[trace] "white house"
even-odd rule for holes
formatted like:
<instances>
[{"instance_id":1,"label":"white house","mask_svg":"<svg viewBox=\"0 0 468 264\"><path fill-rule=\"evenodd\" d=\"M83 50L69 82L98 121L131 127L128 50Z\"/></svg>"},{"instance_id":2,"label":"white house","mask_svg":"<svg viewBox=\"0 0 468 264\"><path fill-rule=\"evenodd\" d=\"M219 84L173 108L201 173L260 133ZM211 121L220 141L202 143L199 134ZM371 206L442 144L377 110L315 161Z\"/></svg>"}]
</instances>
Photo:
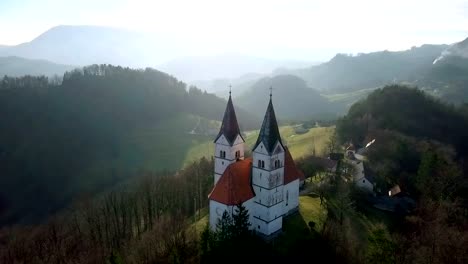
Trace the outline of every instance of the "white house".
<instances>
[{"instance_id":1,"label":"white house","mask_svg":"<svg viewBox=\"0 0 468 264\"><path fill-rule=\"evenodd\" d=\"M367 160L365 155L367 148L370 144L367 145L366 148L361 148L356 152L354 145L351 144L346 150L346 155L348 162L354 167L353 182L359 187L370 192L374 192L374 179L367 171L365 164L366 160ZM375 141L373 139L372 143Z\"/></svg>"},{"instance_id":2,"label":"white house","mask_svg":"<svg viewBox=\"0 0 468 264\"><path fill-rule=\"evenodd\" d=\"M214 142L215 146L214 188L209 195L210 216L209 220L211 228L215 229L217 223L225 210L232 215L236 204L243 204L249 211L251 228L261 235L270 236L282 230L283 217L297 210L299 203L299 189L300 181L304 179L303 173L298 170L287 148L282 142L270 94L270 99L258 138L252 150L252 157L244 157L245 142L241 135L231 98L229 97L221 128L219 133Z\"/></svg>"}]
</instances>

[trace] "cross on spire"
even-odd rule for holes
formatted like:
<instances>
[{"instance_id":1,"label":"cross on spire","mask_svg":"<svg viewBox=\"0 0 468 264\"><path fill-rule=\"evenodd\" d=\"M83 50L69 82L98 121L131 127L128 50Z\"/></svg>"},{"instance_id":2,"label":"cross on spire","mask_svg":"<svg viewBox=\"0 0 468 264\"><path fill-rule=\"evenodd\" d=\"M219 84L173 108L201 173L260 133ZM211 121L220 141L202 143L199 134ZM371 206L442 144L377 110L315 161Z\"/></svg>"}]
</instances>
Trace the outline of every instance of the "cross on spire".
<instances>
[{"instance_id":1,"label":"cross on spire","mask_svg":"<svg viewBox=\"0 0 468 264\"><path fill-rule=\"evenodd\" d=\"M270 89L270 99L272 96L272 89L273 89L271 85L269 89Z\"/></svg>"},{"instance_id":2,"label":"cross on spire","mask_svg":"<svg viewBox=\"0 0 468 264\"><path fill-rule=\"evenodd\" d=\"M229 94L231 97L231 91L232 87L233 86L229 85Z\"/></svg>"}]
</instances>

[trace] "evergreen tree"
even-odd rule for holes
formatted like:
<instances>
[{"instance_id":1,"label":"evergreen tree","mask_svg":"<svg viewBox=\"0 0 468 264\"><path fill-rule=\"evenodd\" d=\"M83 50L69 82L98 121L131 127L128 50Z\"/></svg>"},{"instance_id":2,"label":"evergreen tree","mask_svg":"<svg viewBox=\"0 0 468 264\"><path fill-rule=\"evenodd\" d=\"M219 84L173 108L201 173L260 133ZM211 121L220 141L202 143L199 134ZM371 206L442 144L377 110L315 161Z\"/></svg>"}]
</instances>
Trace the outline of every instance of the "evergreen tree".
<instances>
[{"instance_id":1,"label":"evergreen tree","mask_svg":"<svg viewBox=\"0 0 468 264\"><path fill-rule=\"evenodd\" d=\"M224 241L228 240L232 238L232 233L233 227L232 229L233 224L233 220L230 214L226 211L224 211L222 216L219 220L216 226L216 234L219 241Z\"/></svg>"},{"instance_id":2,"label":"evergreen tree","mask_svg":"<svg viewBox=\"0 0 468 264\"><path fill-rule=\"evenodd\" d=\"M236 238L246 235L249 233L249 226L250 228L251 224L249 221L249 215L248 211L244 205L240 204L239 204L237 205L236 206L235 213L232 217L233 221L232 232L233 237Z\"/></svg>"}]
</instances>

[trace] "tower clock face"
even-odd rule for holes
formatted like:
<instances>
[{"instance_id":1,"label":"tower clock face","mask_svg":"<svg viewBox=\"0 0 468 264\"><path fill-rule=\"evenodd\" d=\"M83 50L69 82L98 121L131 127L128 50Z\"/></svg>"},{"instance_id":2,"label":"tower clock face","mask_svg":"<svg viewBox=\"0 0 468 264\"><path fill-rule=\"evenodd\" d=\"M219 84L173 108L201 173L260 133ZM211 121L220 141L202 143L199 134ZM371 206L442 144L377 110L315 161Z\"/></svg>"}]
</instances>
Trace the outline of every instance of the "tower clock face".
<instances>
[{"instance_id":1,"label":"tower clock face","mask_svg":"<svg viewBox=\"0 0 468 264\"><path fill-rule=\"evenodd\" d=\"M217 208L216 209L216 213L218 216L222 216L223 210L219 207Z\"/></svg>"}]
</instances>

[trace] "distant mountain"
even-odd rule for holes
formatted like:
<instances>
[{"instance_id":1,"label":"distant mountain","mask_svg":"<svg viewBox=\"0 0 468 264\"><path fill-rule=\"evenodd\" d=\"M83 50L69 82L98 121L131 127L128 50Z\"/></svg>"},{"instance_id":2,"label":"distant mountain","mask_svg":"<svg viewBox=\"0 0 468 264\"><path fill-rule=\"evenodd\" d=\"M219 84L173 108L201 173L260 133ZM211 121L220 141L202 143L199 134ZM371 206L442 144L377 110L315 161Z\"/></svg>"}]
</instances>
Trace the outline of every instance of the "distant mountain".
<instances>
[{"instance_id":1,"label":"distant mountain","mask_svg":"<svg viewBox=\"0 0 468 264\"><path fill-rule=\"evenodd\" d=\"M35 75L39 75L52 76L56 75L61 76L67 71L69 71L75 68L74 66L53 63L49 61L43 60L36 60L28 59L12 56L8 57L0 57L0 76L2 77L5 75L12 76Z\"/></svg>"},{"instance_id":2,"label":"distant mountain","mask_svg":"<svg viewBox=\"0 0 468 264\"><path fill-rule=\"evenodd\" d=\"M449 102L457 104L464 103L468 103L468 56L466 56L468 49L463 50L459 47L455 49L452 47L442 53L441 57L437 59L428 72L425 78L416 83L419 87L423 87L432 91L436 95ZM453 51L457 49L457 53Z\"/></svg>"},{"instance_id":3,"label":"distant mountain","mask_svg":"<svg viewBox=\"0 0 468 264\"><path fill-rule=\"evenodd\" d=\"M208 80L225 78L228 79L238 78L238 77L248 73L265 74L269 74L277 68L301 68L312 65L311 62L288 60L274 60L249 56L233 53L229 53L212 56L201 56L185 57L173 60L159 66L160 69L181 79L187 82L193 82L199 80Z\"/></svg>"},{"instance_id":4,"label":"distant mountain","mask_svg":"<svg viewBox=\"0 0 468 264\"><path fill-rule=\"evenodd\" d=\"M420 47L414 47L408 50L394 52L386 51L376 52L365 54L359 54L355 56L343 54L338 54L328 62L315 66L303 69L290 71L288 72L303 78L310 85L320 90L332 92L346 92L355 91L363 89L379 87L389 83L412 82L424 78L432 66L433 62L449 45L423 45Z\"/></svg>"},{"instance_id":5,"label":"distant mountain","mask_svg":"<svg viewBox=\"0 0 468 264\"><path fill-rule=\"evenodd\" d=\"M61 64L84 66L92 64L111 64L139 68L154 67L166 72L186 82L191 82L197 80L208 80L226 78L234 78L249 73L257 73L261 74L270 73L277 68L303 68L313 64L304 61L284 60L273 60L232 53L208 56L202 56L182 57L190 53L188 46L184 47L176 37L168 34L159 33L158 35L116 28L97 26L58 26L50 29L31 41L14 46L0 46L0 57L14 56L32 59L41 59Z\"/></svg>"},{"instance_id":6,"label":"distant mountain","mask_svg":"<svg viewBox=\"0 0 468 264\"><path fill-rule=\"evenodd\" d=\"M248 111L252 113L257 113L257 115L263 115L269 100L269 88L273 86L273 101L278 118L284 120L307 120L313 118L324 118L325 116L336 115L337 108L325 98L319 94L319 92L307 86L304 80L292 75L280 75L271 78L267 77L256 82L250 89L240 96L235 98L235 102Z\"/></svg>"},{"instance_id":7,"label":"distant mountain","mask_svg":"<svg viewBox=\"0 0 468 264\"><path fill-rule=\"evenodd\" d=\"M227 98L229 94L229 86L231 86L233 95L239 95L243 93L253 85L256 81L267 76L263 74L252 73L248 73L250 74L245 74L237 78L224 78L209 80L205 80L193 81L191 84L201 89L214 93L220 97Z\"/></svg>"},{"instance_id":8,"label":"distant mountain","mask_svg":"<svg viewBox=\"0 0 468 264\"><path fill-rule=\"evenodd\" d=\"M146 34L128 30L114 28L95 26L58 26L52 28L29 42L13 46L4 46L0 48L0 56L15 56L33 59L43 59L62 64L69 64L82 66L93 64L113 64L134 67L149 67L154 66L176 56L177 52L173 41L168 36L153 36ZM165 41L158 41L163 38Z\"/></svg>"}]
</instances>

